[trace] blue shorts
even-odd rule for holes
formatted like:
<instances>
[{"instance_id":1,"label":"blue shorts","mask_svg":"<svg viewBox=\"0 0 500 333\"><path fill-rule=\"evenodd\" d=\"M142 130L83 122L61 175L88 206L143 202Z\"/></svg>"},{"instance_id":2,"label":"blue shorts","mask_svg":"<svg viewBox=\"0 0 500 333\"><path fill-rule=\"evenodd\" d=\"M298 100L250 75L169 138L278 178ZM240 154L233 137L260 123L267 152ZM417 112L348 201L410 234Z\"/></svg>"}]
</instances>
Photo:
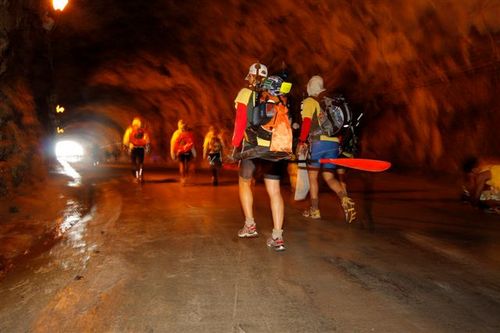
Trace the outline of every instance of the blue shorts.
<instances>
[{"instance_id":1,"label":"blue shorts","mask_svg":"<svg viewBox=\"0 0 500 333\"><path fill-rule=\"evenodd\" d=\"M311 150L311 159L312 161L308 163L308 166L315 168L331 169L335 169L336 165L331 163L323 164L319 164L319 159L328 158L338 158L339 154L339 143L330 141L316 141L312 143Z\"/></svg>"}]
</instances>

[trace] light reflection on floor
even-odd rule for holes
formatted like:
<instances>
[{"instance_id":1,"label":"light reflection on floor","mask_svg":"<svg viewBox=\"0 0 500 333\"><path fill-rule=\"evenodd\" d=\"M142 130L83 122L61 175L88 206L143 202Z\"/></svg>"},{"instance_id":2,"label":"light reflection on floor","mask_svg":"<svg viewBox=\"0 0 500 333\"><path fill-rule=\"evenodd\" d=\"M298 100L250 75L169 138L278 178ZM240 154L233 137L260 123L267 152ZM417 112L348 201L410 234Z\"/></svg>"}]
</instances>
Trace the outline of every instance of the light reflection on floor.
<instances>
[{"instance_id":1,"label":"light reflection on floor","mask_svg":"<svg viewBox=\"0 0 500 333\"><path fill-rule=\"evenodd\" d=\"M61 166L58 170L60 173L68 176L73 179L72 180L68 182L68 186L73 187L77 187L81 185L81 175L73 168L69 162L65 159L60 158L58 161L59 162Z\"/></svg>"},{"instance_id":2,"label":"light reflection on floor","mask_svg":"<svg viewBox=\"0 0 500 333\"><path fill-rule=\"evenodd\" d=\"M95 246L91 244L87 244L84 237L87 227L87 223L92 220L95 213L95 206L89 211L84 207L82 203L76 200L69 199L66 204L63 216L57 230L57 237L67 236L63 239L65 245L78 251L73 252L76 256L61 258L60 265L64 268L68 268L76 265L80 268L85 267L89 259L89 254ZM80 187L82 184L82 178L80 174L70 163L80 162L81 159L63 157L58 159L60 166L57 171L58 172L71 178L67 185L71 187Z\"/></svg>"},{"instance_id":3,"label":"light reflection on floor","mask_svg":"<svg viewBox=\"0 0 500 333\"><path fill-rule=\"evenodd\" d=\"M87 243L85 237L88 222L92 220L95 214L95 206L85 216L85 210L81 203L73 200L67 200L67 206L63 214L63 218L58 228L57 233L58 237L66 236L63 242L65 246L76 250L72 256L60 258L60 264L63 268L67 269L71 267L84 268L90 258L89 253L91 253L95 247L95 244Z\"/></svg>"}]
</instances>

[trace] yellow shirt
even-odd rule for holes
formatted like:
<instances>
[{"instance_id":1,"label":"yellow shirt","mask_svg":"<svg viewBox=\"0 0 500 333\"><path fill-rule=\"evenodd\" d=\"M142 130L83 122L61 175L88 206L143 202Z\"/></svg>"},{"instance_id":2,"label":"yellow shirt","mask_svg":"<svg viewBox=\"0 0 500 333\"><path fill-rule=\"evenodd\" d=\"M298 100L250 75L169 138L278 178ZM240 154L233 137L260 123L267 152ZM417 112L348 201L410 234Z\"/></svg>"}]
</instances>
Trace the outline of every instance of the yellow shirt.
<instances>
[{"instance_id":1,"label":"yellow shirt","mask_svg":"<svg viewBox=\"0 0 500 333\"><path fill-rule=\"evenodd\" d=\"M235 107L237 107L237 104L240 103L246 105L248 105L249 102L251 97L252 97L253 92L251 89L248 88L244 88L240 90L235 100ZM253 101L253 105L255 105L255 101ZM254 94L253 98L255 98L255 95Z\"/></svg>"},{"instance_id":2,"label":"yellow shirt","mask_svg":"<svg viewBox=\"0 0 500 333\"><path fill-rule=\"evenodd\" d=\"M491 173L491 179L487 181L487 184L496 189L500 191L500 165L492 165L494 166L490 166L489 169Z\"/></svg>"},{"instance_id":3,"label":"yellow shirt","mask_svg":"<svg viewBox=\"0 0 500 333\"><path fill-rule=\"evenodd\" d=\"M307 97L303 102L302 109L301 113L302 119L307 118L311 118L311 127L309 132L313 133L318 131L320 127L319 121L318 114L321 108L319 102L312 97ZM331 137L324 135L315 135L312 140L339 142L339 139L336 137Z\"/></svg>"}]
</instances>

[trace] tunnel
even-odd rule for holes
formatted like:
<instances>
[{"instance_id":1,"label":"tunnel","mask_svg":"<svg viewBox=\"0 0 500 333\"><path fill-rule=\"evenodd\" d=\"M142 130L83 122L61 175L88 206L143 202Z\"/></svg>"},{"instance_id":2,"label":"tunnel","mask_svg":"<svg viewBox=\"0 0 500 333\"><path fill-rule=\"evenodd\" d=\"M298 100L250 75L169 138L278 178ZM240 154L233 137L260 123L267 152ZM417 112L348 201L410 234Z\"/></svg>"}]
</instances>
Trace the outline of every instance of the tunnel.
<instances>
[{"instance_id":1,"label":"tunnel","mask_svg":"<svg viewBox=\"0 0 500 333\"><path fill-rule=\"evenodd\" d=\"M232 150L239 91L248 84L246 78L252 63L268 66L269 75L280 77L292 85L287 97L288 115L293 126L293 152L298 144L308 81L314 76L322 76L326 96L343 95L354 117L360 119L356 126L356 158L390 162L390 170L378 177L368 172L348 173L361 222L356 225L373 232L372 223L397 228L404 254L409 243L430 249L463 266L487 262L489 274L482 286L467 289L475 275L469 275L455 284L430 283L425 279L431 274L429 259L416 255L416 263L429 270L423 273L413 266L408 271L388 274L387 281L378 269L390 271L390 264L375 268L359 262L347 244L337 257L321 244L316 267L336 266L336 272L358 288L354 291L372 293L367 304L386 304L372 290L398 292L390 297L415 303L441 297L446 292L465 287L470 304L498 309L498 246L492 245L500 234L498 226L499 206L486 208L459 204L470 174L464 173L464 165L472 158L500 165L500 2L492 0L408 0L408 1L303 0L0 0L0 280L15 275L22 263L84 236L70 236L82 228L101 228L102 235L113 234L113 241L126 239L144 244L151 257L157 256L139 233L154 243L153 235L174 231L175 237L187 236L189 229L178 222L141 228L133 217L130 206L144 214L137 219L157 219L160 214L183 220L176 210L186 209L186 218L197 216L208 223L190 226L202 234L216 232L207 215L221 214L221 225L229 227L229 219L242 221L239 199L237 165L225 164L220 192L214 192L207 179L210 179L210 165L202 155L204 138L211 127L218 128L226 159ZM256 271L244 271L250 318L265 317L267 324L253 326L240 317L235 297L232 311L219 316L234 320L226 326L210 320L205 326L202 319L206 317L179 300L187 316L165 326L157 323L139 325L100 322L93 326L91 316L79 317L78 308L91 307L95 299L84 299L84 287L66 288L58 304L70 304L68 293L74 292L84 304L57 311L57 304L51 304L22 331L186 331L224 332L266 332L280 330L277 322L287 323L282 331L369 331L373 326L383 331L419 331L424 328L437 331L495 331L500 328L498 318L469 313L463 321L458 320L441 325L427 320L420 328L415 323L420 315L430 317L429 311L438 307L395 307L413 313L408 323L400 319L379 324L351 324L358 321L343 315L338 323L327 314L309 312L304 322L297 319L302 308L296 300L312 298L319 291L302 280L299 286L268 271L278 283L268 292L283 301L281 288L292 294L293 319L269 318L258 311L256 301L260 297L249 282L258 279ZM139 117L150 141L144 167L147 182L142 187L124 187L131 182L129 157L125 151L123 136L135 117ZM197 155L192 162L196 175L189 187L177 187L177 161L171 155L171 138L182 119L192 129ZM382 246L364 234L352 236L352 226L336 226L339 236L325 228L326 237L311 231L311 237L291 222L296 239L364 240L383 254L370 260L396 260L389 241ZM66 154L78 158L68 184L58 178L71 163L58 161L56 145L76 141ZM80 245L88 251L87 258L99 256L110 240L99 243L99 231L86 231L96 246ZM479 243L473 259L454 252L431 237L451 239L460 251ZM211 278L205 266L185 267L195 255L186 256L177 273L160 273L182 285L183 280L174 277L197 267ZM0 327L8 331L14 327L18 314L6 308L0 309ZM197 307L208 305L197 297L211 297L219 301L220 294L191 294L193 285L181 289ZM134 266L136 257L101 259L119 271L118 267ZM325 209L327 218L344 220L336 201ZM50 313L62 323L68 314L77 319L75 325L43 323ZM253 184L264 198L254 202L268 202L265 180L259 179ZM297 163L284 183L285 193L294 189ZM285 200L285 227L292 207L307 208L308 205ZM101 278L116 286L124 281L109 270ZM327 195L329 182L320 180L320 198ZM223 245L216 250L228 266L229 257ZM120 229L114 222L125 219L132 229ZM296 263L287 261L279 265L285 272ZM426 283L407 276L408 271L417 273ZM236 203L232 207L215 205L230 199ZM474 318L482 317L484 326L473 326ZM462 308L446 310L454 319ZM84 273L75 273L75 281L88 279ZM107 229L112 226L123 233L117 236ZM439 267L445 279L448 262ZM5 297L17 297L10 291L0 290ZM377 312L373 307L366 316L374 319ZM334 306L319 296L321 306ZM197 240L211 248L205 236ZM428 290L439 290L441 296L430 295ZM128 203L127 194L140 198ZM158 203L160 197L169 198L169 203ZM307 261L299 255L298 263L305 266ZM353 306L348 300L335 306ZM30 219L38 219L40 225L32 226ZM104 314L113 314L111 308L104 308ZM209 262L216 259L197 254ZM139 281L132 292L141 290ZM456 301L461 296L445 296ZM174 288L167 291L178 297Z\"/></svg>"},{"instance_id":2,"label":"tunnel","mask_svg":"<svg viewBox=\"0 0 500 333\"><path fill-rule=\"evenodd\" d=\"M3 160L9 170L28 169L22 157L40 149L37 132L49 142L55 137L57 125L65 128L65 134L78 133L86 141L97 141L100 146L116 145L134 115L141 115L152 134L152 144L160 158L168 163L168 140L179 119L186 119L194 128L200 139L213 123L231 135L234 118L233 101L251 64L258 61L268 66L271 74L286 73L293 86L290 96L292 114L300 114L300 102L306 93L306 83L312 75L322 75L328 92L345 94L356 112L365 114L361 125L361 150L368 156L391 160L396 167L415 170L424 169L454 173L467 155L498 157L497 128L500 122L496 94L498 87L498 6L494 1L464 1L459 3L418 1L409 4L363 3L344 1L311 1L300 5L287 1L279 1L271 5L262 1L213 3L208 1L188 2L150 1L146 4L135 1L70 1L63 11L55 11L48 1L10 1L3 3L2 70L2 106ZM2 181L5 193L18 182L4 175ZM65 106L65 114L56 114L56 105ZM7 146L16 146L16 159Z\"/></svg>"}]
</instances>

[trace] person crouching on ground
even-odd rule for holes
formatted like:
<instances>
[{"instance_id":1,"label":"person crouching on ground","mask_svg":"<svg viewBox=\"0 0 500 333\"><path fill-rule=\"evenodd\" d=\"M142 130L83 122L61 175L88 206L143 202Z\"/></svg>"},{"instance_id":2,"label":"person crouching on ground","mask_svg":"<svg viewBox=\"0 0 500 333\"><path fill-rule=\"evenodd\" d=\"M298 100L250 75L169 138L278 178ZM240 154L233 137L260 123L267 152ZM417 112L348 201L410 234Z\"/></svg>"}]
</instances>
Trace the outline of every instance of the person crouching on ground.
<instances>
[{"instance_id":1,"label":"person crouching on ground","mask_svg":"<svg viewBox=\"0 0 500 333\"><path fill-rule=\"evenodd\" d=\"M464 161L462 167L464 174L463 198L470 202L472 205L489 212L500 213L500 164L482 162L478 159L474 157L470 157Z\"/></svg>"}]
</instances>

